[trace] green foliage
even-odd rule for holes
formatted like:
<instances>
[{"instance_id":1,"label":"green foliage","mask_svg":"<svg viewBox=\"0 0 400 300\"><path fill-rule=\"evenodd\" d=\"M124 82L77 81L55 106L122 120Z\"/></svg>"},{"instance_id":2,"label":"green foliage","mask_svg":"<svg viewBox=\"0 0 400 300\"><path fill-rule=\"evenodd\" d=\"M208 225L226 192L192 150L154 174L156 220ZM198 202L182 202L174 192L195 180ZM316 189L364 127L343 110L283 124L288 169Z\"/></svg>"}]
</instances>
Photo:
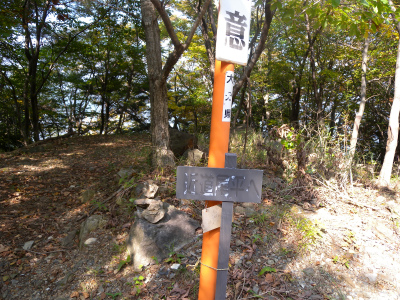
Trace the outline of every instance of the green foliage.
<instances>
[{"instance_id":1,"label":"green foliage","mask_svg":"<svg viewBox=\"0 0 400 300\"><path fill-rule=\"evenodd\" d=\"M169 252L168 256L170 256L164 260L164 262L169 263L181 263L181 258L184 258L184 255L180 254L177 253L174 249L174 245L172 244L168 246Z\"/></svg>"},{"instance_id":2,"label":"green foliage","mask_svg":"<svg viewBox=\"0 0 400 300\"><path fill-rule=\"evenodd\" d=\"M129 254L125 260L121 260L118 264L116 271L117 272L119 272L123 267L131 262L131 258Z\"/></svg>"},{"instance_id":3,"label":"green foliage","mask_svg":"<svg viewBox=\"0 0 400 300\"><path fill-rule=\"evenodd\" d=\"M167 263L179 263L179 264L181 263L181 259L185 257L183 256L185 255L179 254L174 251L169 253L169 257L164 260Z\"/></svg>"},{"instance_id":4,"label":"green foliage","mask_svg":"<svg viewBox=\"0 0 400 300\"><path fill-rule=\"evenodd\" d=\"M265 266L267 267L265 267L259 272L258 276L261 276L265 274L266 273L275 273L276 271L276 269L271 267Z\"/></svg>"},{"instance_id":5,"label":"green foliage","mask_svg":"<svg viewBox=\"0 0 400 300\"><path fill-rule=\"evenodd\" d=\"M308 251L309 247L317 242L321 238L323 234L322 229L324 228L323 224L316 221L312 221L304 217L291 214L288 214L285 218L289 223L297 232L300 236L299 251Z\"/></svg>"},{"instance_id":6,"label":"green foliage","mask_svg":"<svg viewBox=\"0 0 400 300\"><path fill-rule=\"evenodd\" d=\"M257 213L250 217L251 221L252 219L253 221L256 225L263 225L269 218L267 214L265 213Z\"/></svg>"},{"instance_id":7,"label":"green foliage","mask_svg":"<svg viewBox=\"0 0 400 300\"><path fill-rule=\"evenodd\" d=\"M135 294L137 295L141 293L141 288L140 288L143 284L145 282L143 282L145 278L144 277L140 275L141 276L135 276L133 279L133 285L135 289Z\"/></svg>"},{"instance_id":8,"label":"green foliage","mask_svg":"<svg viewBox=\"0 0 400 300\"><path fill-rule=\"evenodd\" d=\"M106 295L112 297L110 298L115 299L119 296L122 296L122 293L120 292L116 292L118 293L106 293Z\"/></svg>"},{"instance_id":9,"label":"green foliage","mask_svg":"<svg viewBox=\"0 0 400 300\"><path fill-rule=\"evenodd\" d=\"M103 203L102 202L95 199L93 199L92 201L91 199L91 204L96 207L97 207L98 210L103 211L107 211L108 209L108 207Z\"/></svg>"},{"instance_id":10,"label":"green foliage","mask_svg":"<svg viewBox=\"0 0 400 300\"><path fill-rule=\"evenodd\" d=\"M262 236L258 234L254 234L252 237L252 243L262 242Z\"/></svg>"}]
</instances>

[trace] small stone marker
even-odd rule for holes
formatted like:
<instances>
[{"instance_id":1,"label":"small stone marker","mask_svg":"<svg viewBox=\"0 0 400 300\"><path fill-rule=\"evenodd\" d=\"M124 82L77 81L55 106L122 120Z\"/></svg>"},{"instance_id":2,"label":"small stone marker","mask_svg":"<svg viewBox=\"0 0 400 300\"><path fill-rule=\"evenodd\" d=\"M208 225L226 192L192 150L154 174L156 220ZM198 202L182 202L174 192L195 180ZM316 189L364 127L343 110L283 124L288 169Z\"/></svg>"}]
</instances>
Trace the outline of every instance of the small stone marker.
<instances>
[{"instance_id":1,"label":"small stone marker","mask_svg":"<svg viewBox=\"0 0 400 300\"><path fill-rule=\"evenodd\" d=\"M218 300L226 299L226 290L228 271L231 230L233 211L233 202L261 202L261 197L263 170L254 170L236 169L236 164L237 158L236 154L225 153L225 168L177 167L177 179L176 190L177 198L181 199L222 201L222 207L220 237L217 269L207 266L217 271L217 277L215 299Z\"/></svg>"}]
</instances>

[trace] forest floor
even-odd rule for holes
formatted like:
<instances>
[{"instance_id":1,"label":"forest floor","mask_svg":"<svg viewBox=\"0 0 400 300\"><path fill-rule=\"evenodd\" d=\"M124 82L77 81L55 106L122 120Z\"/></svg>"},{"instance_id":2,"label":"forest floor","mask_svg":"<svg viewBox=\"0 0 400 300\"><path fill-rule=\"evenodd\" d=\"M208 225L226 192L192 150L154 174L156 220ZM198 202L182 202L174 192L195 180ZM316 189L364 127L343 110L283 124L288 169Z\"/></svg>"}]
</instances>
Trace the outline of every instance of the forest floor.
<instances>
[{"instance_id":1,"label":"forest floor","mask_svg":"<svg viewBox=\"0 0 400 300\"><path fill-rule=\"evenodd\" d=\"M173 186L175 181L174 172L151 173L148 164L150 141L148 135L131 135L75 137L55 141L0 155L0 299L52 299L197 299L199 284L199 261L201 254L201 234L196 242L171 255L172 261L182 263L178 271L170 271L171 262L157 262L137 273L127 262L126 241L133 218L135 208L126 198L123 202L113 199L101 204L121 187L115 174L123 167L134 166L136 182L152 179L159 185ZM229 278L227 289L227 299L368 299L390 300L400 299L400 193L394 189L379 189L370 184L354 184L345 194L326 181L314 187L318 200L318 207L295 200L304 197L269 170L264 170L265 186L261 204L236 206L231 243ZM90 236L98 239L94 245L85 246L80 250L76 239L70 248L62 247L62 242L71 231L78 229L90 212L103 215L108 221L105 227L92 232ZM175 198L173 189L163 191L159 198L186 211L199 221L203 204L198 201L180 201ZM82 203L82 193L88 190L95 191L94 202Z\"/></svg>"}]
</instances>

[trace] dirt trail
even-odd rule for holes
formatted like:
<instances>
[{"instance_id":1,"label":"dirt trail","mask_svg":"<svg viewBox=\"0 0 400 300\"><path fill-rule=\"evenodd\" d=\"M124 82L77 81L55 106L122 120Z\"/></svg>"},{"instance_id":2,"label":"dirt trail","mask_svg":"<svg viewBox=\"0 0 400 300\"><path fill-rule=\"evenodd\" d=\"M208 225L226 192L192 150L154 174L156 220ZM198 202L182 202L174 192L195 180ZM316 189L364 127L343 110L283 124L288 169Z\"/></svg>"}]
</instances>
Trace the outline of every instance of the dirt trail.
<instances>
[{"instance_id":1,"label":"dirt trail","mask_svg":"<svg viewBox=\"0 0 400 300\"><path fill-rule=\"evenodd\" d=\"M76 137L34 147L0 156L0 299L57 299L197 299L199 264L201 253L201 234L196 242L183 249L180 256L172 255L173 260L179 260L183 267L177 272L171 271L168 263L158 262L137 274L128 263L118 272L119 264L127 258L125 242L133 219L133 206L125 199L120 203L114 198L94 213L103 215L107 220L107 225L89 235L98 239L95 245L84 247L80 252L76 238L71 248L62 248L61 243L71 230L78 229L88 212L120 187L116 174L122 167L133 166L137 183L151 177L159 184L174 181L173 173L153 175L148 170L149 137L145 135L105 136ZM379 190L372 187L356 186L349 195L343 195L323 187L316 188L324 207L312 211L293 203L293 196L280 192L288 188L280 180L278 185L264 187L262 204L242 206L236 204L231 247L229 280L226 299L365 299L400 300L400 237L399 233L400 211L400 199L397 191ZM179 201L169 192L160 195L161 199L174 205L199 219L202 206L201 202ZM94 201L82 204L81 197L84 190L95 190ZM25 242L33 241L32 249L24 250ZM265 170L266 181L277 179Z\"/></svg>"}]
</instances>

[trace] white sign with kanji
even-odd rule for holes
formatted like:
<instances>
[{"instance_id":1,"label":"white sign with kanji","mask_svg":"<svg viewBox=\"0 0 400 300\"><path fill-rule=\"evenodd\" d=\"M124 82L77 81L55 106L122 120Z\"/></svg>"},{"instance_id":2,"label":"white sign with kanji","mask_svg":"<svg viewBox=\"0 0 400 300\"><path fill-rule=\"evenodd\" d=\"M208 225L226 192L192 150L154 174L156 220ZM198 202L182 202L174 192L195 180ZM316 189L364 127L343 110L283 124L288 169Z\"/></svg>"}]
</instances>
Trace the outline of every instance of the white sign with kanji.
<instances>
[{"instance_id":1,"label":"white sign with kanji","mask_svg":"<svg viewBox=\"0 0 400 300\"><path fill-rule=\"evenodd\" d=\"M241 65L247 65L248 54L249 38L251 15L251 10L252 0L220 0L216 49L216 60L225 61Z\"/></svg>"},{"instance_id":2,"label":"white sign with kanji","mask_svg":"<svg viewBox=\"0 0 400 300\"><path fill-rule=\"evenodd\" d=\"M224 94L223 109L222 118L222 122L230 122L231 118L232 97L233 88L234 84L234 72L232 71L226 71L225 80Z\"/></svg>"}]
</instances>

